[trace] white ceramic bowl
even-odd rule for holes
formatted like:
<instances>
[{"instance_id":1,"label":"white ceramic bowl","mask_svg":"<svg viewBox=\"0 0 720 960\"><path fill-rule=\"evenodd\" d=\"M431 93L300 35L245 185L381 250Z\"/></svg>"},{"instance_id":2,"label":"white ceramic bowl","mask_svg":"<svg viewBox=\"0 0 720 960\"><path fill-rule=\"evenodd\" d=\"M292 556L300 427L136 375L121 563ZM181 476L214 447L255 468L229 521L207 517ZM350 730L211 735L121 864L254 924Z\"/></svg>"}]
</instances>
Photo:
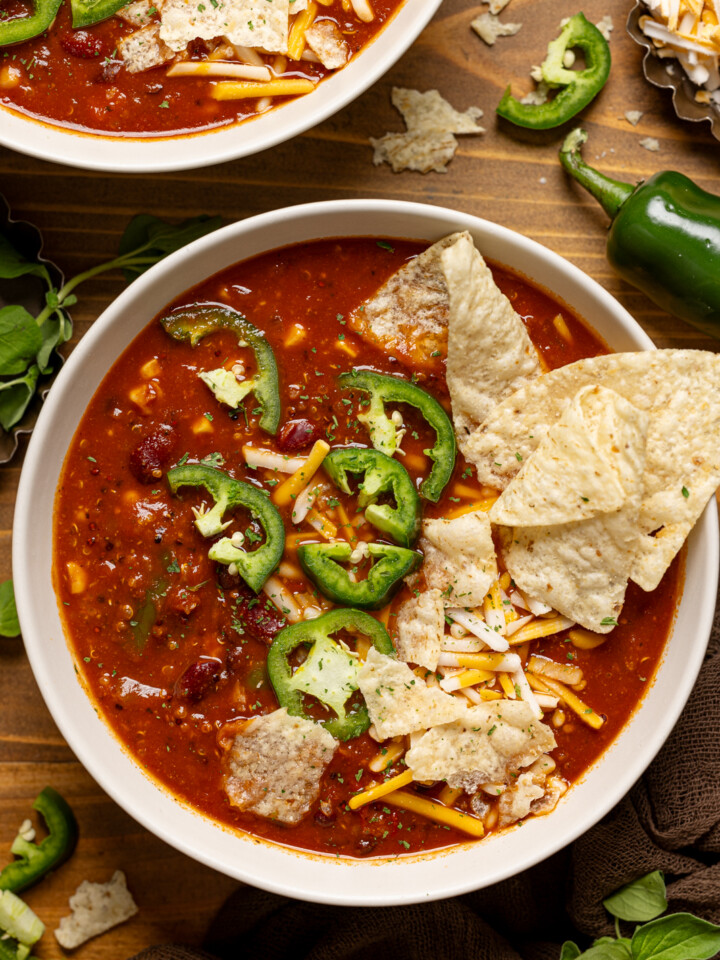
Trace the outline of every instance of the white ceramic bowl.
<instances>
[{"instance_id":1,"label":"white ceramic bowl","mask_svg":"<svg viewBox=\"0 0 720 960\"><path fill-rule=\"evenodd\" d=\"M95 711L76 678L54 598L51 575L53 500L63 460L79 420L103 376L133 337L178 294L227 266L276 247L323 237L369 235L435 240L455 230L469 229L483 254L534 279L585 316L616 351L654 348L649 338L610 295L573 265L531 240L487 221L435 207L401 202L369 200L319 203L272 212L226 227L176 253L134 282L92 326L59 374L34 430L21 478L14 524L13 566L18 609L26 647L39 687L64 737L98 783L136 820L179 850L224 873L254 885L301 899L339 904L376 905L406 904L455 895L497 882L542 860L587 830L620 800L654 757L675 724L699 672L711 627L718 575L718 533L715 501L711 502L690 538L685 589L673 632L656 679L639 710L615 743L566 795L555 812L493 838L440 853L387 862L345 861L303 853L236 834L193 811L156 786L124 750Z\"/></svg>"},{"instance_id":2,"label":"white ceramic bowl","mask_svg":"<svg viewBox=\"0 0 720 960\"><path fill-rule=\"evenodd\" d=\"M27 155L79 168L127 174L185 170L208 166L254 154L290 139L328 118L360 95L381 77L408 49L439 7L443 0L406 0L403 6L372 42L344 68L325 80L311 94L296 99L251 120L213 131L162 138L115 137L77 132L32 119L0 104L0 144Z\"/></svg>"}]
</instances>

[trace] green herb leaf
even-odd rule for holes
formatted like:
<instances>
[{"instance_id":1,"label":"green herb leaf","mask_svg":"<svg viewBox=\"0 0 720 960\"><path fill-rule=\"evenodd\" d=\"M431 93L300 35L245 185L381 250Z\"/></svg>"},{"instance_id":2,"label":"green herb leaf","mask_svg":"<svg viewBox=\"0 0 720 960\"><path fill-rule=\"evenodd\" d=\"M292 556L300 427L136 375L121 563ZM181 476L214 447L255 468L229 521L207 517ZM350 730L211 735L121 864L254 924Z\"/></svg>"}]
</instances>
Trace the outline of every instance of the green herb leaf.
<instances>
[{"instance_id":1,"label":"green herb leaf","mask_svg":"<svg viewBox=\"0 0 720 960\"><path fill-rule=\"evenodd\" d=\"M136 253L142 253L142 258L152 258L156 262L172 252L218 228L221 224L221 218L204 216L188 219L177 225L169 224L154 216L142 213L131 220L121 239L119 248L120 256L129 259ZM152 262L124 266L123 271L127 280L131 281L147 270Z\"/></svg>"},{"instance_id":2,"label":"green herb leaf","mask_svg":"<svg viewBox=\"0 0 720 960\"><path fill-rule=\"evenodd\" d=\"M35 358L43 343L43 337L34 318L25 308L19 305L9 305L0 309L0 375L16 375L24 373Z\"/></svg>"},{"instance_id":3,"label":"green herb leaf","mask_svg":"<svg viewBox=\"0 0 720 960\"><path fill-rule=\"evenodd\" d=\"M580 949L573 941L566 941L562 946L559 960L577 960L581 953Z\"/></svg>"},{"instance_id":4,"label":"green herb leaf","mask_svg":"<svg viewBox=\"0 0 720 960\"><path fill-rule=\"evenodd\" d=\"M22 276L31 275L42 277L50 287L51 281L45 264L30 262L18 251L12 245L6 237L0 234L0 279L14 279Z\"/></svg>"},{"instance_id":5,"label":"green herb leaf","mask_svg":"<svg viewBox=\"0 0 720 960\"><path fill-rule=\"evenodd\" d=\"M13 584L11 580L7 580L0 584L0 636L11 637L17 637L20 633L20 629L15 602Z\"/></svg>"},{"instance_id":6,"label":"green herb leaf","mask_svg":"<svg viewBox=\"0 0 720 960\"><path fill-rule=\"evenodd\" d=\"M655 871L625 885L603 900L603 905L610 914L622 920L636 922L643 922L652 920L664 913L668 906L665 891L665 885L662 871Z\"/></svg>"},{"instance_id":7,"label":"green herb leaf","mask_svg":"<svg viewBox=\"0 0 720 960\"><path fill-rule=\"evenodd\" d=\"M618 626L618 621L614 618L609 616L605 617L601 620L601 625L605 626L607 625Z\"/></svg>"},{"instance_id":8,"label":"green herb leaf","mask_svg":"<svg viewBox=\"0 0 720 960\"><path fill-rule=\"evenodd\" d=\"M9 381L0 382L0 426L6 431L11 429L22 417L34 394L40 370L34 363L22 376Z\"/></svg>"},{"instance_id":9,"label":"green herb leaf","mask_svg":"<svg viewBox=\"0 0 720 960\"><path fill-rule=\"evenodd\" d=\"M589 949L579 955L580 960L630 960L633 956L629 945L630 941L622 939L617 940L609 938L602 938L594 943Z\"/></svg>"},{"instance_id":10,"label":"green herb leaf","mask_svg":"<svg viewBox=\"0 0 720 960\"><path fill-rule=\"evenodd\" d=\"M720 952L720 927L687 913L678 913L659 918L637 928L632 938L632 960L708 960Z\"/></svg>"}]
</instances>

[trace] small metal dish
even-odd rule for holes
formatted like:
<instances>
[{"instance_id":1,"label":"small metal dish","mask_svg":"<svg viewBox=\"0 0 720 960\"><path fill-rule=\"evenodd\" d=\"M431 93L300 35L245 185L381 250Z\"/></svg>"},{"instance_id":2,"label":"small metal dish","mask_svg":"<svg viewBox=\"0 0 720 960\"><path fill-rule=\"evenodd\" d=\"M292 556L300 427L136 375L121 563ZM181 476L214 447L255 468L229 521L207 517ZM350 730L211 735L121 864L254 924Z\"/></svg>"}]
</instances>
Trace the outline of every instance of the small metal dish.
<instances>
[{"instance_id":1,"label":"small metal dish","mask_svg":"<svg viewBox=\"0 0 720 960\"><path fill-rule=\"evenodd\" d=\"M13 219L8 201L0 193L0 232L29 260L39 260L46 265L54 285L59 289L64 283L64 276L57 266L42 255L43 239L37 228L30 223ZM19 438L32 432L44 399L57 372L64 362L62 357L56 353L53 357L54 373L40 379L40 386L20 422L8 432L0 428L0 465L10 462L16 453L19 445ZM12 280L0 279L0 308L12 304L21 304L35 317L45 306L46 285L39 277L25 276Z\"/></svg>"},{"instance_id":2,"label":"small metal dish","mask_svg":"<svg viewBox=\"0 0 720 960\"><path fill-rule=\"evenodd\" d=\"M642 2L638 0L628 16L627 25L627 32L637 44L645 48L646 53L643 59L643 72L646 79L654 86L665 89L671 89L674 108L678 117L691 122L706 121L710 123L713 136L720 141L720 110L711 104L700 104L694 98L695 93L699 88L688 78L678 61L669 58L664 60L656 56L653 43L641 30L639 22L640 18L647 10ZM673 64L674 70L671 74L667 68L669 64Z\"/></svg>"}]
</instances>

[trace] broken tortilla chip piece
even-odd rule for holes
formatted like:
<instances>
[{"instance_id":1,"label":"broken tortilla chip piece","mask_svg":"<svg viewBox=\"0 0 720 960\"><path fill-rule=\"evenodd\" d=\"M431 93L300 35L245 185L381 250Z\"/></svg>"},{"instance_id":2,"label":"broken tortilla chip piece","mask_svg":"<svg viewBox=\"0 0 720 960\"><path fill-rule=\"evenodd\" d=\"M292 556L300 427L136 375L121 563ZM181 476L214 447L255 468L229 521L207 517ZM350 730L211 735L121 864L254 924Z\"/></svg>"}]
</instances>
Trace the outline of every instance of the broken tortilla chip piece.
<instances>
[{"instance_id":1,"label":"broken tortilla chip piece","mask_svg":"<svg viewBox=\"0 0 720 960\"><path fill-rule=\"evenodd\" d=\"M649 415L646 456L645 487L639 518L641 535L630 578L648 592L656 588L720 481L720 354L690 350L661 350L633 353L610 354L581 360L539 377L499 404L466 443L465 455L476 467L480 481L503 490L561 416L568 398L584 386L598 384L613 390Z\"/></svg>"},{"instance_id":2,"label":"broken tortilla chip piece","mask_svg":"<svg viewBox=\"0 0 720 960\"><path fill-rule=\"evenodd\" d=\"M437 669L445 627L444 605L441 592L437 589L430 589L410 598L401 605L397 614L397 629L398 633L395 643L398 658L403 661L414 663L432 671Z\"/></svg>"},{"instance_id":3,"label":"broken tortilla chip piece","mask_svg":"<svg viewBox=\"0 0 720 960\"><path fill-rule=\"evenodd\" d=\"M319 795L322 775L333 757L337 743L330 733L320 724L299 716L290 716L284 708L252 719L237 733L226 760L225 790L231 804L241 810L248 810L257 815L284 823L297 823L303 818Z\"/></svg>"},{"instance_id":4,"label":"broken tortilla chip piece","mask_svg":"<svg viewBox=\"0 0 720 960\"><path fill-rule=\"evenodd\" d=\"M532 763L545 752L554 749L556 742L551 728L534 718L531 708L524 701L502 700L469 708L460 718L429 730L406 754L406 763L416 780L445 780L450 787L473 793L483 784L513 782L513 772Z\"/></svg>"},{"instance_id":5,"label":"broken tortilla chip piece","mask_svg":"<svg viewBox=\"0 0 720 960\"><path fill-rule=\"evenodd\" d=\"M489 46L493 46L498 37L507 37L512 36L518 33L522 27L522 23L501 22L497 16L490 12L484 12L471 21L471 27L480 38Z\"/></svg>"},{"instance_id":6,"label":"broken tortilla chip piece","mask_svg":"<svg viewBox=\"0 0 720 960\"><path fill-rule=\"evenodd\" d=\"M560 418L490 510L489 517L492 523L508 526L535 526L561 524L589 519L600 514L617 512L631 496L638 497L642 490L642 475L644 468L648 415L608 388L591 385L581 389L567 405Z\"/></svg>"},{"instance_id":7,"label":"broken tortilla chip piece","mask_svg":"<svg viewBox=\"0 0 720 960\"><path fill-rule=\"evenodd\" d=\"M475 608L482 603L490 587L498 575L497 564L490 522L486 513L476 510L450 520L441 518L424 520L422 527L422 536L418 546L426 559L422 570L428 587L441 591L445 607Z\"/></svg>"},{"instance_id":8,"label":"broken tortilla chip piece","mask_svg":"<svg viewBox=\"0 0 720 960\"><path fill-rule=\"evenodd\" d=\"M58 942L65 950L72 950L94 937L126 921L137 913L138 909L127 887L125 874L117 869L108 883L95 883L83 881L69 900L71 914L61 918L54 934Z\"/></svg>"},{"instance_id":9,"label":"broken tortilla chip piece","mask_svg":"<svg viewBox=\"0 0 720 960\"><path fill-rule=\"evenodd\" d=\"M290 0L274 0L270 3L265 0L225 0L221 3L198 3L194 0L163 0L161 10L160 38L172 51L183 52L189 43L197 38L207 40L224 37L229 43L249 47L260 47L271 53L286 53L288 46Z\"/></svg>"},{"instance_id":10,"label":"broken tortilla chip piece","mask_svg":"<svg viewBox=\"0 0 720 960\"><path fill-rule=\"evenodd\" d=\"M440 240L407 263L387 280L373 296L351 314L347 321L348 327L366 340L401 360L426 368L436 366L433 354L445 355L447 345L448 305L448 291L441 261L442 252L467 234L453 234Z\"/></svg>"},{"instance_id":11,"label":"broken tortilla chip piece","mask_svg":"<svg viewBox=\"0 0 720 960\"><path fill-rule=\"evenodd\" d=\"M432 171L444 173L458 146L454 134L480 134L486 131L476 122L483 112L477 107L471 107L464 112L459 112L435 90L423 92L404 88L392 88L392 103L402 115L406 126L407 133L388 133L380 138L369 138L374 150L373 164L389 163L395 173L407 169L423 173Z\"/></svg>"},{"instance_id":12,"label":"broken tortilla chip piece","mask_svg":"<svg viewBox=\"0 0 720 960\"><path fill-rule=\"evenodd\" d=\"M424 680L414 674L407 664L380 653L374 647L370 647L367 657L358 674L358 686L366 702L371 720L382 740L454 721L467 711L466 702L435 687L428 687Z\"/></svg>"},{"instance_id":13,"label":"broken tortilla chip piece","mask_svg":"<svg viewBox=\"0 0 720 960\"><path fill-rule=\"evenodd\" d=\"M542 373L537 353L527 333L524 323L495 283L491 271L475 247L469 234L464 233L441 253L441 266L449 299L447 361L447 383L452 404L453 418L459 446L462 452L467 438L487 417L496 404Z\"/></svg>"}]
</instances>

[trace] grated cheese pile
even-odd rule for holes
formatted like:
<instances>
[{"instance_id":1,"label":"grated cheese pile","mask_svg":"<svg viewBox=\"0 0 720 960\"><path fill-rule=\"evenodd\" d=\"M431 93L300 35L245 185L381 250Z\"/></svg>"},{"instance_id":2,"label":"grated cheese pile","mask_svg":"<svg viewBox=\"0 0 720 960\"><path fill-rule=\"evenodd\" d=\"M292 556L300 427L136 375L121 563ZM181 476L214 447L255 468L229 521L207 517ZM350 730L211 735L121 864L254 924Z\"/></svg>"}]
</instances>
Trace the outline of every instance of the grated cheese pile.
<instances>
[{"instance_id":1,"label":"grated cheese pile","mask_svg":"<svg viewBox=\"0 0 720 960\"><path fill-rule=\"evenodd\" d=\"M640 26L646 36L653 40L657 57L677 59L692 82L703 89L696 92L695 98L698 102L720 104L720 0L644 0L650 14L640 18Z\"/></svg>"}]
</instances>

